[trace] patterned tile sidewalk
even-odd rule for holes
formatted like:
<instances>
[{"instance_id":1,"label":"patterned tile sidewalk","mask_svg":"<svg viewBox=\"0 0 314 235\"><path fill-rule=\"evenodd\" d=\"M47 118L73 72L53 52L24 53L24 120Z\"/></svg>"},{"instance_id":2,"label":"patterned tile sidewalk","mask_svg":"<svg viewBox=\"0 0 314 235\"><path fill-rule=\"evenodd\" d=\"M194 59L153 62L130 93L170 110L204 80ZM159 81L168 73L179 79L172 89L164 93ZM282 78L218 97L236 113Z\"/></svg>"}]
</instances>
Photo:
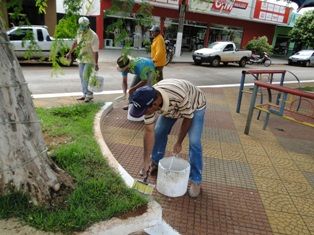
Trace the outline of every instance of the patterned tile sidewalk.
<instances>
[{"instance_id":1,"label":"patterned tile sidewalk","mask_svg":"<svg viewBox=\"0 0 314 235\"><path fill-rule=\"evenodd\" d=\"M197 199L191 199L186 195L176 198L170 198L158 193L155 189L153 196L163 209L163 216L166 221L181 234L288 234L314 234L314 129L284 120L274 116L271 117L268 129L262 130L263 120L253 120L250 135L243 134L245 125L249 99L249 95L245 95L240 115L235 112L238 89L232 88L205 89L208 104L203 139L204 165L202 193ZM124 103L114 104L114 109L103 119L102 128L104 139L115 157L126 170L135 178L139 178L139 172L142 164L143 146L143 124L126 120L127 113L121 109ZM170 151L180 124L179 120L170 134L167 149ZM185 140L182 157L187 158L187 140ZM149 182L156 184L156 177L150 176Z\"/></svg>"}]
</instances>

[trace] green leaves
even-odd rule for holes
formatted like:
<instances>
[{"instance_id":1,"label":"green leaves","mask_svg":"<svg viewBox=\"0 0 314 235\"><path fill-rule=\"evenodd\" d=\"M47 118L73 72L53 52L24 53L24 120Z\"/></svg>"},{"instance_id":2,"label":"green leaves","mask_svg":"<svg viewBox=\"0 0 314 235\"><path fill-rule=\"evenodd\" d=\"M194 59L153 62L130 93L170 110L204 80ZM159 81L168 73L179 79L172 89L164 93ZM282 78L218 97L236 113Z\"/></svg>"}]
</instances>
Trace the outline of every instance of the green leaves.
<instances>
[{"instance_id":1,"label":"green leaves","mask_svg":"<svg viewBox=\"0 0 314 235\"><path fill-rule=\"evenodd\" d=\"M302 16L298 18L292 30L290 31L289 36L291 37L291 41L295 42L303 46L301 47L310 48L308 47L313 48L314 46L314 10L306 12L303 16Z\"/></svg>"},{"instance_id":2,"label":"green leaves","mask_svg":"<svg viewBox=\"0 0 314 235\"><path fill-rule=\"evenodd\" d=\"M47 3L48 0L36 0L35 5L38 9L39 13L41 13L45 14L46 13Z\"/></svg>"},{"instance_id":3,"label":"green leaves","mask_svg":"<svg viewBox=\"0 0 314 235\"><path fill-rule=\"evenodd\" d=\"M262 37L255 38L252 40L246 45L246 49L251 50L256 54L263 54L261 53L265 52L269 54L270 54L272 50L272 46L268 43L268 38L266 36L262 36Z\"/></svg>"}]
</instances>

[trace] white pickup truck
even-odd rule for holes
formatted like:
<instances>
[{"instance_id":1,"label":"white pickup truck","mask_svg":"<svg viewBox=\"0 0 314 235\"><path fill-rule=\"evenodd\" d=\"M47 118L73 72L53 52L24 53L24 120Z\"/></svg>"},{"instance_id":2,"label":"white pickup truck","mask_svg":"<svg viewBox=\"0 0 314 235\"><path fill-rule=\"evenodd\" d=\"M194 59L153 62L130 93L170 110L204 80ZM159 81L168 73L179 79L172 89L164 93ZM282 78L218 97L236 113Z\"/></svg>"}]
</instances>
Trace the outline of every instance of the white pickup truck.
<instances>
[{"instance_id":1,"label":"white pickup truck","mask_svg":"<svg viewBox=\"0 0 314 235\"><path fill-rule=\"evenodd\" d=\"M14 51L16 55L19 59L44 59L49 60L51 55L52 50L51 49L55 40L54 38L50 36L46 26L26 25L28 26L20 26L14 27L7 31L7 34L9 38L11 45L13 45ZM63 50L63 55L70 49L73 42L73 40L69 39L59 39L58 48L59 48L58 52L58 56L62 54L60 50Z\"/></svg>"},{"instance_id":2,"label":"white pickup truck","mask_svg":"<svg viewBox=\"0 0 314 235\"><path fill-rule=\"evenodd\" d=\"M238 63L240 67L245 67L247 61L248 61L252 54L252 52L248 50L238 50L233 42L225 41L218 41L220 42L215 42L209 45L208 48L204 48L194 51L192 55L195 65L199 65L203 63L209 63L214 67L220 66L219 65L221 61L225 65L232 62Z\"/></svg>"}]
</instances>

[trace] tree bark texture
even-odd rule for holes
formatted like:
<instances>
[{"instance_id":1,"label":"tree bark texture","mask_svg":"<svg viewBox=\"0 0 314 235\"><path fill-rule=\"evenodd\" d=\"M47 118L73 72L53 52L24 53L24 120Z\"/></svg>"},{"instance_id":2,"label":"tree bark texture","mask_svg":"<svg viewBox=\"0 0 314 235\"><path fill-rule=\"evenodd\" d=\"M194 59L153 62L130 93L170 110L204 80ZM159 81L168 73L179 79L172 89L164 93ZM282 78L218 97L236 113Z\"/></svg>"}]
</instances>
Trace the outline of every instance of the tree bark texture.
<instances>
[{"instance_id":1,"label":"tree bark texture","mask_svg":"<svg viewBox=\"0 0 314 235\"><path fill-rule=\"evenodd\" d=\"M63 186L68 187L72 187L72 181L70 176L64 171L57 167L53 161L48 157L47 150L43 137L39 120L36 114L31 95L27 85L18 61L10 45L2 24L0 23L0 121L0 196L15 191L19 191L24 192L29 195L35 204L46 204L50 202L53 194Z\"/></svg>"}]
</instances>

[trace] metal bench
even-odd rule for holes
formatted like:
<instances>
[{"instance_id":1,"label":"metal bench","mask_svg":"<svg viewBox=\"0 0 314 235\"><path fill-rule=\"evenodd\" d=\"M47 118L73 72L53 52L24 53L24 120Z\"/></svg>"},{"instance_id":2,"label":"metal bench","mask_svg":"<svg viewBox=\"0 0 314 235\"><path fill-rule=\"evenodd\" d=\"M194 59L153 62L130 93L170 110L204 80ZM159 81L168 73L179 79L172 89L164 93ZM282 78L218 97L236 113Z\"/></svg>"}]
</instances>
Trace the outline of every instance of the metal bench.
<instances>
[{"instance_id":1,"label":"metal bench","mask_svg":"<svg viewBox=\"0 0 314 235\"><path fill-rule=\"evenodd\" d=\"M266 129L271 114L279 116L285 119L299 123L306 126L313 127L314 129L314 93L306 92L301 90L268 83L259 81L254 81L254 87L251 98L249 110L248 114L244 133L249 134L254 108L266 113L263 129ZM261 89L267 89L268 95L268 102L262 103L256 105L256 98ZM278 97L275 99L275 103L272 102L272 96Z\"/></svg>"}]
</instances>

